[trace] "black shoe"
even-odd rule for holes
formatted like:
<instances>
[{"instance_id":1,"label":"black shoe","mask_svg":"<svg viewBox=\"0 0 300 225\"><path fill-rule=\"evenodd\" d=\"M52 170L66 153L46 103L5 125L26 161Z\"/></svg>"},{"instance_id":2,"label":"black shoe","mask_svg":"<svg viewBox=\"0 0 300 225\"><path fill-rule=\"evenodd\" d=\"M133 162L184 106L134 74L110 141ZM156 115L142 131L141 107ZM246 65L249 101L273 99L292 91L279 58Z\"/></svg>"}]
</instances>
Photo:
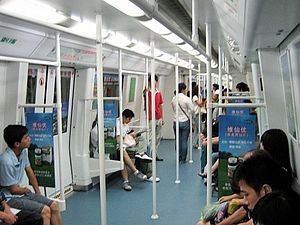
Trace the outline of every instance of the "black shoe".
<instances>
[{"instance_id":1,"label":"black shoe","mask_svg":"<svg viewBox=\"0 0 300 225\"><path fill-rule=\"evenodd\" d=\"M161 158L156 157L156 161L163 161L163 159Z\"/></svg>"}]
</instances>

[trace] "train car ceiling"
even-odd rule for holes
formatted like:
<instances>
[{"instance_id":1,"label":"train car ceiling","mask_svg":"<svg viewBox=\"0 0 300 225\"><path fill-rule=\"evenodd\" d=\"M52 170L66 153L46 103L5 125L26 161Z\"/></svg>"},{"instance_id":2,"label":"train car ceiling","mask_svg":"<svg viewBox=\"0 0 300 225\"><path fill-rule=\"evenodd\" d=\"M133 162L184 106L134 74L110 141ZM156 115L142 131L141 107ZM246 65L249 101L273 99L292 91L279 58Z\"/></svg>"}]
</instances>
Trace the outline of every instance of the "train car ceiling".
<instances>
[{"instance_id":1,"label":"train car ceiling","mask_svg":"<svg viewBox=\"0 0 300 225\"><path fill-rule=\"evenodd\" d=\"M95 14L101 14L103 18L104 37L106 43L112 42L116 46L120 44L122 48L135 49L141 51L137 46L145 45L149 47L150 40L154 40L158 58L171 64L175 63L174 54L178 52L182 67L188 68L188 61L191 59L195 68L201 59L205 61L199 54L205 50L205 23L211 24L212 36L212 58L217 61L217 49L220 45L229 62L231 74L250 71L250 64L258 61L256 49L266 48L277 48L288 36L300 22L300 17L296 16L300 8L300 0L291 0L287 2L280 0L253 0L249 1L243 0L204 0L198 1L198 25L199 43L186 46L190 49L183 49L183 45L177 44L181 37L185 37L189 40L185 43L191 43L192 5L192 0L132 0L131 2L144 6L149 9L153 9L153 15L148 11L141 17L135 17L129 16L118 10L106 1L90 0L88 5L79 0L64 1L58 0L27 0L25 5L21 5L22 0L1 0L0 5L1 29L5 29L4 23L15 24L9 33L7 30L0 30L6 34L15 33L12 38L17 37L24 43L29 40L33 43L26 48L14 49L14 46L6 45L2 53L19 55L48 59L52 57L49 53L53 48L52 40L47 40L58 30L62 33L62 37L69 41L63 42L63 47L80 39L78 46L85 51L92 51L95 38ZM170 32L173 36L172 41L169 36L147 28L147 24L154 14L168 21L180 34L179 40L177 34ZM35 2L45 4L52 9L51 13L55 14L55 19L49 17L47 21L43 20L38 13L25 14L29 9L24 8L31 6L34 13ZM112 67L109 57L116 57L115 50L109 50L108 54L103 56L108 63L108 67ZM7 17L7 15L27 20L31 23L21 22L12 22L13 18ZM31 30L24 36L19 34L19 30L14 27L19 26L26 30ZM125 37L123 41L113 41L118 36ZM144 55L151 56L145 49L142 52ZM200 52L195 51L194 45L200 48ZM41 35L32 35L39 32L45 33ZM202 72L206 70L203 62ZM82 62L81 65L90 63L91 62ZM162 74L171 74L169 71ZM77 61L74 65L80 65Z\"/></svg>"}]
</instances>

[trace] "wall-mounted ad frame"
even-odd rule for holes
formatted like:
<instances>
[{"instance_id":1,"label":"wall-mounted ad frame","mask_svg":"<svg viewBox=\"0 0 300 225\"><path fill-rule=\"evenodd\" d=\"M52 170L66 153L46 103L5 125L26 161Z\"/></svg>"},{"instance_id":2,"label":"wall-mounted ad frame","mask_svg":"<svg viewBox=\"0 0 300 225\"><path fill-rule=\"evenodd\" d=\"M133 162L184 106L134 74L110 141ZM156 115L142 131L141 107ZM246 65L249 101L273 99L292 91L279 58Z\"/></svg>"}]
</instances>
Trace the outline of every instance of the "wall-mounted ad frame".
<instances>
[{"instance_id":1,"label":"wall-mounted ad frame","mask_svg":"<svg viewBox=\"0 0 300 225\"><path fill-rule=\"evenodd\" d=\"M128 76L129 80L129 87L128 91L129 89L128 96L128 102L129 104L134 102L135 100L136 91L137 77L135 76Z\"/></svg>"},{"instance_id":2,"label":"wall-mounted ad frame","mask_svg":"<svg viewBox=\"0 0 300 225\"><path fill-rule=\"evenodd\" d=\"M286 50L280 57L280 63L282 75L285 101L285 104L287 115L288 132L292 139L298 143L299 140L298 135L298 129L297 131L298 126L295 108L295 99L294 92L292 75L290 61L290 54L289 50Z\"/></svg>"}]
</instances>

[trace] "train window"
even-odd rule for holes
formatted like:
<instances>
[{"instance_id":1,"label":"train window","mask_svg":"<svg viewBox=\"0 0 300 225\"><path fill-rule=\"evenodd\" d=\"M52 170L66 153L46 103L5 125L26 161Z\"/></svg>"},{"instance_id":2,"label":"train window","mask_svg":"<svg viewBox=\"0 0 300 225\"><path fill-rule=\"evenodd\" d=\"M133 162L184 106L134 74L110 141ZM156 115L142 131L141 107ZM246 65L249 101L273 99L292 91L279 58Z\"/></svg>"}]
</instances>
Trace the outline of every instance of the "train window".
<instances>
[{"instance_id":1,"label":"train window","mask_svg":"<svg viewBox=\"0 0 300 225\"><path fill-rule=\"evenodd\" d=\"M129 94L128 103L134 102L135 98L136 82L136 77L131 77L130 80Z\"/></svg>"},{"instance_id":2,"label":"train window","mask_svg":"<svg viewBox=\"0 0 300 225\"><path fill-rule=\"evenodd\" d=\"M297 133L296 129L297 125L295 114L296 116L293 92L292 78L290 68L289 51L286 51L285 53L281 55L280 59L282 76L283 78L284 91L286 108L287 112L287 117L288 129L289 133L293 138L297 140Z\"/></svg>"}]
</instances>

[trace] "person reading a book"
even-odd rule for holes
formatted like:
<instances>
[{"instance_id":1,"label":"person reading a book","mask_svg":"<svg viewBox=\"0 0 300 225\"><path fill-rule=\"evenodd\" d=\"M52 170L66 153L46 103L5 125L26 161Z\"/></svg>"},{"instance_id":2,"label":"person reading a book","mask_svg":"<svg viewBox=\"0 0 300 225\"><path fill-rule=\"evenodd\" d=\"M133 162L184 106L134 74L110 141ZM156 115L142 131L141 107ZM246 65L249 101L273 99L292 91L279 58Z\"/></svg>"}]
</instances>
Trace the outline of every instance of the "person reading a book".
<instances>
[{"instance_id":1,"label":"person reading a book","mask_svg":"<svg viewBox=\"0 0 300 225\"><path fill-rule=\"evenodd\" d=\"M134 116L134 115L133 111L129 109L125 109L122 113L122 127L120 118L117 118L116 125L116 134L118 142L120 143L122 137L123 139L123 144L122 149L124 150L123 152L124 168L121 172L122 177L124 181L123 184L123 189L126 191L131 191L132 187L129 181L128 171L128 167L139 180L143 181L147 179L147 176L139 171L135 166L128 153L128 151L133 151L139 153L144 153L142 155L140 154L140 157L147 156L144 152L147 147L146 141L144 140L143 142L143 139L141 135L136 135L136 133L130 129L129 124ZM148 161L152 158L148 157ZM122 129L122 133L121 135L121 131Z\"/></svg>"}]
</instances>

